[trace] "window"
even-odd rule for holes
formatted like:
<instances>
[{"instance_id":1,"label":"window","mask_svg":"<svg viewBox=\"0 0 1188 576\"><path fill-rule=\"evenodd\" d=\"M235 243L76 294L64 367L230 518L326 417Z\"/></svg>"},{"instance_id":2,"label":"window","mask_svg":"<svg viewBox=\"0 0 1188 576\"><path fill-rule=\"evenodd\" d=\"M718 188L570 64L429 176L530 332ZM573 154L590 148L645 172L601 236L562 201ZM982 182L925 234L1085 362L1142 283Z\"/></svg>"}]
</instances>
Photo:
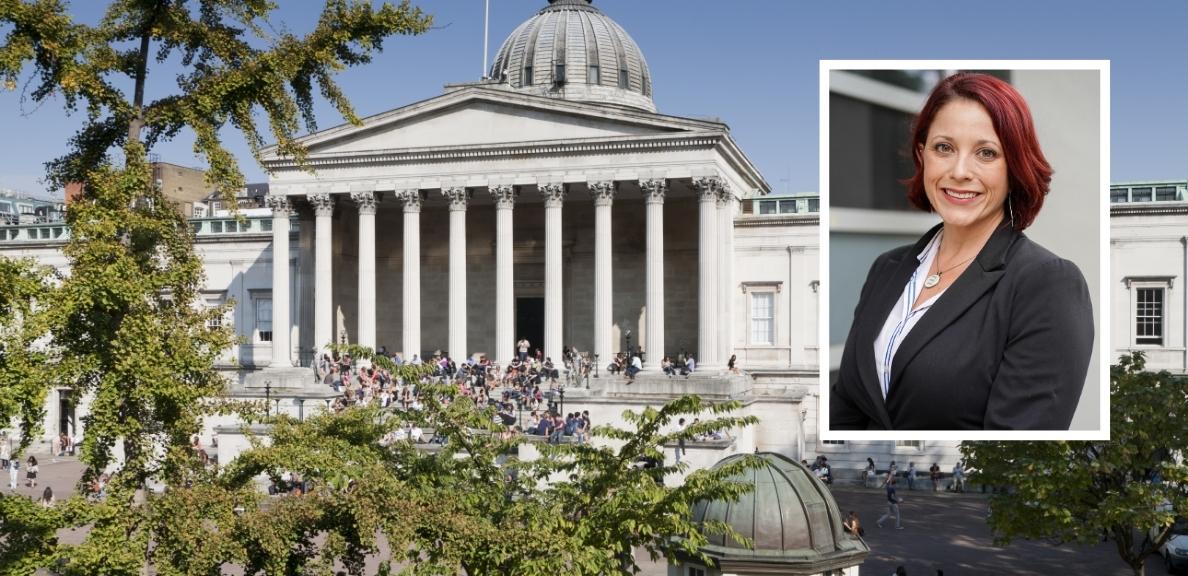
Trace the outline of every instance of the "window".
<instances>
[{"instance_id":1,"label":"window","mask_svg":"<svg viewBox=\"0 0 1188 576\"><path fill-rule=\"evenodd\" d=\"M846 441L842 440L824 440L823 439L822 444L829 445L844 445Z\"/></svg>"},{"instance_id":2,"label":"window","mask_svg":"<svg viewBox=\"0 0 1188 576\"><path fill-rule=\"evenodd\" d=\"M924 446L924 441L906 441L898 440L894 443L896 448L904 448L914 450L923 450Z\"/></svg>"},{"instance_id":3,"label":"window","mask_svg":"<svg viewBox=\"0 0 1188 576\"><path fill-rule=\"evenodd\" d=\"M522 86L529 86L533 85L533 66L524 66L523 71L521 82Z\"/></svg>"},{"instance_id":4,"label":"window","mask_svg":"<svg viewBox=\"0 0 1188 576\"><path fill-rule=\"evenodd\" d=\"M271 218L261 220L261 227L262 231L267 232L271 232L273 225Z\"/></svg>"},{"instance_id":5,"label":"window","mask_svg":"<svg viewBox=\"0 0 1188 576\"><path fill-rule=\"evenodd\" d=\"M590 65L588 69L587 82L591 84L600 84L600 73L598 65Z\"/></svg>"},{"instance_id":6,"label":"window","mask_svg":"<svg viewBox=\"0 0 1188 576\"><path fill-rule=\"evenodd\" d=\"M223 304L223 297L222 293L216 293L214 294L208 294L204 296L204 304L209 309L217 308ZM206 327L210 330L217 330L223 327L223 317L220 315L207 320Z\"/></svg>"},{"instance_id":7,"label":"window","mask_svg":"<svg viewBox=\"0 0 1188 576\"><path fill-rule=\"evenodd\" d=\"M820 201L819 198L808 198L808 211L814 213L819 212L819 205Z\"/></svg>"},{"instance_id":8,"label":"window","mask_svg":"<svg viewBox=\"0 0 1188 576\"><path fill-rule=\"evenodd\" d=\"M1164 345L1163 332L1164 306L1164 298L1165 290L1161 287L1140 287L1136 289L1135 332L1135 345Z\"/></svg>"},{"instance_id":9,"label":"window","mask_svg":"<svg viewBox=\"0 0 1188 576\"><path fill-rule=\"evenodd\" d=\"M685 576L706 576L706 572L705 568L697 566L687 566Z\"/></svg>"},{"instance_id":10,"label":"window","mask_svg":"<svg viewBox=\"0 0 1188 576\"><path fill-rule=\"evenodd\" d=\"M759 214L763 215L770 214L777 214L777 201L771 200L766 201L759 201Z\"/></svg>"},{"instance_id":11,"label":"window","mask_svg":"<svg viewBox=\"0 0 1188 576\"><path fill-rule=\"evenodd\" d=\"M779 202L779 212L782 214L793 213L797 213L797 200L784 200Z\"/></svg>"},{"instance_id":12,"label":"window","mask_svg":"<svg viewBox=\"0 0 1188 576\"><path fill-rule=\"evenodd\" d=\"M1110 203L1124 203L1128 201L1128 188L1111 188L1110 193Z\"/></svg>"},{"instance_id":13,"label":"window","mask_svg":"<svg viewBox=\"0 0 1188 576\"><path fill-rule=\"evenodd\" d=\"M1176 189L1174 186L1161 186L1155 188L1155 201L1173 201L1177 200Z\"/></svg>"},{"instance_id":14,"label":"window","mask_svg":"<svg viewBox=\"0 0 1188 576\"><path fill-rule=\"evenodd\" d=\"M629 75L627 69L620 69L619 72L618 84L619 88L625 89L629 88Z\"/></svg>"},{"instance_id":15,"label":"window","mask_svg":"<svg viewBox=\"0 0 1188 576\"><path fill-rule=\"evenodd\" d=\"M269 293L268 297L255 298L256 326L257 342L272 342L272 301Z\"/></svg>"},{"instance_id":16,"label":"window","mask_svg":"<svg viewBox=\"0 0 1188 576\"><path fill-rule=\"evenodd\" d=\"M566 83L566 74L565 65L562 61L555 64L554 84L561 85Z\"/></svg>"},{"instance_id":17,"label":"window","mask_svg":"<svg viewBox=\"0 0 1188 576\"><path fill-rule=\"evenodd\" d=\"M1152 187L1137 187L1131 189L1131 202L1147 202L1152 201Z\"/></svg>"},{"instance_id":18,"label":"window","mask_svg":"<svg viewBox=\"0 0 1188 576\"><path fill-rule=\"evenodd\" d=\"M220 221L214 221L210 223L212 233L223 233L223 223Z\"/></svg>"},{"instance_id":19,"label":"window","mask_svg":"<svg viewBox=\"0 0 1188 576\"><path fill-rule=\"evenodd\" d=\"M206 211L204 206L195 205L192 209L192 218L201 218L205 217Z\"/></svg>"},{"instance_id":20,"label":"window","mask_svg":"<svg viewBox=\"0 0 1188 576\"><path fill-rule=\"evenodd\" d=\"M756 292L751 295L751 344L774 345L774 292Z\"/></svg>"}]
</instances>

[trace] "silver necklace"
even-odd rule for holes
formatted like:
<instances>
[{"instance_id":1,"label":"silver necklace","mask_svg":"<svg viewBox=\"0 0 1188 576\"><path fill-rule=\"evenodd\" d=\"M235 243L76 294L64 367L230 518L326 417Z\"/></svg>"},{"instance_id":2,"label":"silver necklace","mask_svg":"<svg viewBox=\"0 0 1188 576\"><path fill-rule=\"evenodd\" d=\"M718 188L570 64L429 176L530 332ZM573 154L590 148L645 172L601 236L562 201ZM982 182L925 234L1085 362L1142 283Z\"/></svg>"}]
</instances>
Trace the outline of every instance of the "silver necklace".
<instances>
[{"instance_id":1,"label":"silver necklace","mask_svg":"<svg viewBox=\"0 0 1188 576\"><path fill-rule=\"evenodd\" d=\"M924 285L925 288L931 288L939 284L942 275L972 260L976 254L976 253L968 258L944 270L939 270L939 253L936 260L938 268L938 271L934 274L927 276Z\"/></svg>"}]
</instances>

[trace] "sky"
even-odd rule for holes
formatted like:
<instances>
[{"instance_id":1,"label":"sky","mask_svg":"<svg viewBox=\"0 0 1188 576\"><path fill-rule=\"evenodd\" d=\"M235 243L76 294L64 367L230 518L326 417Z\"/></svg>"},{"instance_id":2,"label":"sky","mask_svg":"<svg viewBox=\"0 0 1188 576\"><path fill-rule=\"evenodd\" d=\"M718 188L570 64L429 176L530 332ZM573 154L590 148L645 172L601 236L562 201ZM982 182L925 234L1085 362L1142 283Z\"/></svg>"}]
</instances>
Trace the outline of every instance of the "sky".
<instances>
[{"instance_id":1,"label":"sky","mask_svg":"<svg viewBox=\"0 0 1188 576\"><path fill-rule=\"evenodd\" d=\"M594 0L594 5L620 24L640 46L653 76L654 100L661 114L718 118L729 125L735 139L777 193L818 190L818 73L820 59L1102 59L1111 60L1111 181L1188 179L1188 47L1182 27L1188 20L1188 1L1110 2L1059 0L1005 0L990 2L925 0L813 1L764 0ZM421 0L413 2L435 16L434 28L422 36L391 38L371 64L345 71L337 79L361 118L439 95L446 84L479 80L483 72L483 0ZM38 105L22 100L23 82L12 92L0 91L0 187L43 194L44 163L62 154L69 138L83 122L83 114L67 115L58 100ZM504 37L548 2L544 0L490 0L489 60L493 60ZM300 33L311 29L321 3L314 0L282 0L272 23ZM154 149L164 161L190 166L205 164L192 150L192 137L187 133ZM268 178L252 158L243 140L229 129L224 135L251 183ZM150 67L149 100L172 93L175 70L164 64ZM97 22L105 2L77 0L70 5L78 21ZM321 129L341 124L341 117L323 101L316 109Z\"/></svg>"}]
</instances>

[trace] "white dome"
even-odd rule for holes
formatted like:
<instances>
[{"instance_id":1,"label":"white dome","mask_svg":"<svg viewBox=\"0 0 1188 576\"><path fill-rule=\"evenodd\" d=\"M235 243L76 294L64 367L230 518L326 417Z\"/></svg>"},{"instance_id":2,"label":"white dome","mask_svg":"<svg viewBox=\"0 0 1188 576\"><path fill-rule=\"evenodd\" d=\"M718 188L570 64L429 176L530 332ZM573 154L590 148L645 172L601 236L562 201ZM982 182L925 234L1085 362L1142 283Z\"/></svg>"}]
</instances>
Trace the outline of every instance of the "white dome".
<instances>
[{"instance_id":1,"label":"white dome","mask_svg":"<svg viewBox=\"0 0 1188 576\"><path fill-rule=\"evenodd\" d=\"M488 76L512 89L548 97L624 105L654 112L650 74L645 59L634 41L619 25L592 6L590 0L549 0L549 5L515 29L501 46Z\"/></svg>"}]
</instances>

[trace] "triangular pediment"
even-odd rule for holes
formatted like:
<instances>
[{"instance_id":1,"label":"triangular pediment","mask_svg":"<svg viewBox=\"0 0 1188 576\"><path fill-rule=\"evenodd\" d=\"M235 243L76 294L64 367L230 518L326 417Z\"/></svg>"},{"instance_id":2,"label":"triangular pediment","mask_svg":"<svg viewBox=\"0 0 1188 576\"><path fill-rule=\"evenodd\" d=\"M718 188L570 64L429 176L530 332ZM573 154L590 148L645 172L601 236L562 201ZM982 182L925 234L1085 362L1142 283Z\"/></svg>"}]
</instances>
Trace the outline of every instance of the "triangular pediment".
<instances>
[{"instance_id":1,"label":"triangular pediment","mask_svg":"<svg viewBox=\"0 0 1188 576\"><path fill-rule=\"evenodd\" d=\"M497 144L641 136L724 128L722 124L661 115L654 113L552 99L487 88L468 88L364 119L362 126L345 125L313 134L302 139L312 155L462 146L470 147Z\"/></svg>"}]
</instances>

